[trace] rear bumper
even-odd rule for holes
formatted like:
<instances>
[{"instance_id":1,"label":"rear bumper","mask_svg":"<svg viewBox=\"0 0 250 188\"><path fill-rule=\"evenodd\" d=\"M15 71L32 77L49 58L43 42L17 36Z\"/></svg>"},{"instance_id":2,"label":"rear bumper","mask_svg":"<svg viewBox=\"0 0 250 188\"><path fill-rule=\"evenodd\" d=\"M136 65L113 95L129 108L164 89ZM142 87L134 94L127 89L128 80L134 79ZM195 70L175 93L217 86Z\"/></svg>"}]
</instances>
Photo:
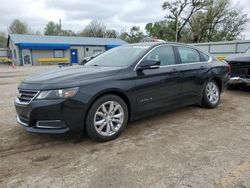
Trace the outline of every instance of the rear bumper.
<instances>
[{"instance_id":1,"label":"rear bumper","mask_svg":"<svg viewBox=\"0 0 250 188\"><path fill-rule=\"evenodd\" d=\"M250 78L246 78L236 77L231 77L229 81L229 84L233 84L231 85L238 84L243 84L250 85Z\"/></svg>"}]
</instances>

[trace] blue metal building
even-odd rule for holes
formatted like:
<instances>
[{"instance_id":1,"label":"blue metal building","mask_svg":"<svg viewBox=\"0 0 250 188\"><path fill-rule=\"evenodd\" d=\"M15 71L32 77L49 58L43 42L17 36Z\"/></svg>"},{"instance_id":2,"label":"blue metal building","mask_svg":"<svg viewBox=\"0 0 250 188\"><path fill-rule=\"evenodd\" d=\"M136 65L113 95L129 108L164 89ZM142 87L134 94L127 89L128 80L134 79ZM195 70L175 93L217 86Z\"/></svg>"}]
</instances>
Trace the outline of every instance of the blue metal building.
<instances>
[{"instance_id":1,"label":"blue metal building","mask_svg":"<svg viewBox=\"0 0 250 188\"><path fill-rule=\"evenodd\" d=\"M56 36L34 35L29 35L11 34L8 38L8 46L10 54L10 57L16 65L34 65L43 63L49 64L61 62L77 63L81 62L84 57L88 57L102 52L110 49L114 47L126 44L126 42L120 39L108 38L84 37L76 37Z\"/></svg>"}]
</instances>

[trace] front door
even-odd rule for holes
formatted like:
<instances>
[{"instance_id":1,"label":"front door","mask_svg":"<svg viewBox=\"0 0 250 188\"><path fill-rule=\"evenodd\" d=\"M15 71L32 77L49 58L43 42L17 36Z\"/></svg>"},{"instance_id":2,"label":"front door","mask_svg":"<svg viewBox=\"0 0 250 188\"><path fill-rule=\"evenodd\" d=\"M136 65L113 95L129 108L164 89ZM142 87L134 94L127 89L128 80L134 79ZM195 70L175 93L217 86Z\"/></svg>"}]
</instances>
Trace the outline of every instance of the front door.
<instances>
[{"instance_id":1,"label":"front door","mask_svg":"<svg viewBox=\"0 0 250 188\"><path fill-rule=\"evenodd\" d=\"M73 49L69 50L71 51L71 63L78 63L78 56L77 49Z\"/></svg>"},{"instance_id":2,"label":"front door","mask_svg":"<svg viewBox=\"0 0 250 188\"><path fill-rule=\"evenodd\" d=\"M161 62L160 68L156 69L143 70L142 73L137 72L136 82L137 88L137 101L136 99L137 107L136 112L139 116L143 116L144 113L149 112L153 110L157 110L159 108L166 107L168 106L169 108L179 106L177 105L181 102L178 100L180 97L181 86L180 81L180 75L176 63L175 55L172 46L169 45L165 46L160 46L156 48L147 55L144 59L149 60L157 60Z\"/></svg>"},{"instance_id":3,"label":"front door","mask_svg":"<svg viewBox=\"0 0 250 188\"><path fill-rule=\"evenodd\" d=\"M23 49L22 52L22 58L23 64L24 66L28 66L32 65L31 56L31 54L30 49Z\"/></svg>"}]
</instances>

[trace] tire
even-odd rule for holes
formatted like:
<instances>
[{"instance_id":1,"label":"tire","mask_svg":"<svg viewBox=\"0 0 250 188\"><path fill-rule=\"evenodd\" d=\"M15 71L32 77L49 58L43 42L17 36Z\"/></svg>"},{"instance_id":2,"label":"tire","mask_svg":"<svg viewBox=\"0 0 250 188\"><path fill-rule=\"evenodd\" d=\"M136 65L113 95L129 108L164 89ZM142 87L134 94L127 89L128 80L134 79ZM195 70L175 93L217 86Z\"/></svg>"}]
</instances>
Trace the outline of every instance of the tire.
<instances>
[{"instance_id":1,"label":"tire","mask_svg":"<svg viewBox=\"0 0 250 188\"><path fill-rule=\"evenodd\" d=\"M216 108L218 105L220 101L220 90L217 83L213 80L211 80L207 82L205 87L203 93L202 105L207 108Z\"/></svg>"},{"instance_id":2,"label":"tire","mask_svg":"<svg viewBox=\"0 0 250 188\"><path fill-rule=\"evenodd\" d=\"M86 130L87 134L91 139L99 142L103 142L107 141L112 140L118 137L125 128L127 124L128 120L128 109L126 104L123 99L115 95L106 95L97 99L91 106L86 119Z\"/></svg>"}]
</instances>

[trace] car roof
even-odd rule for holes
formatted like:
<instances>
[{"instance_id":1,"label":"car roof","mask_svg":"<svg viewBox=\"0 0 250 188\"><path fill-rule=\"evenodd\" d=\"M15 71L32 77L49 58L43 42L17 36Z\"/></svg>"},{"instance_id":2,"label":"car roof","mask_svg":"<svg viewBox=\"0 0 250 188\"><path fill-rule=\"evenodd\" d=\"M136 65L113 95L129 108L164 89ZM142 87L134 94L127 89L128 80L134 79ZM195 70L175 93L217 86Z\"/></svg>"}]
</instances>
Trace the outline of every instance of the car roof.
<instances>
[{"instance_id":1,"label":"car roof","mask_svg":"<svg viewBox=\"0 0 250 188\"><path fill-rule=\"evenodd\" d=\"M157 46L164 45L173 45L187 47L192 48L204 53L209 56L212 57L213 57L212 55L206 52L202 49L193 45L184 43L172 42L142 42L140 43L135 43L123 45L124 46L137 46L148 47L148 49L151 49Z\"/></svg>"},{"instance_id":2,"label":"car roof","mask_svg":"<svg viewBox=\"0 0 250 188\"><path fill-rule=\"evenodd\" d=\"M126 46L144 46L153 47L161 45L177 45L190 47L194 48L198 49L197 48L191 45L186 44L182 43L170 42L142 42L140 43L126 44Z\"/></svg>"}]
</instances>

